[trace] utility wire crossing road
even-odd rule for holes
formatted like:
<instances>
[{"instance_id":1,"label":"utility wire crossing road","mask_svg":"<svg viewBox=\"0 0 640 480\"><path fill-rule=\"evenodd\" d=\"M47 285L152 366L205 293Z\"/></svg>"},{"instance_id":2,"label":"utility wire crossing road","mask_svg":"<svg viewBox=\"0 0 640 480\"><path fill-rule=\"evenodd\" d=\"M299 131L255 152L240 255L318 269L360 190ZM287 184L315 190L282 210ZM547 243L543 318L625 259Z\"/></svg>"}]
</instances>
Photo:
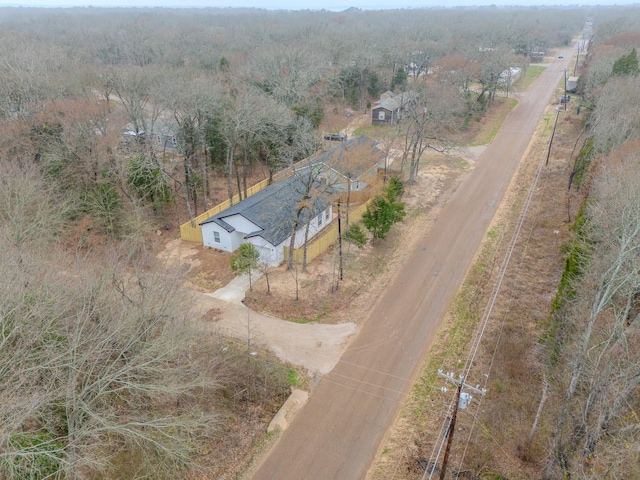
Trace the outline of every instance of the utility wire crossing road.
<instances>
[{"instance_id":1,"label":"utility wire crossing road","mask_svg":"<svg viewBox=\"0 0 640 480\"><path fill-rule=\"evenodd\" d=\"M569 60L557 60L548 67L525 94L506 120L505 125L485 151L474 168L443 207L433 225L414 246L402 271L386 289L360 331L333 370L324 377L311 396L309 403L298 414L257 470L253 478L257 480L317 480L330 479L351 480L364 479L399 408L410 393L411 386L452 300L457 292L525 151L545 108L560 82Z\"/></svg>"}]
</instances>

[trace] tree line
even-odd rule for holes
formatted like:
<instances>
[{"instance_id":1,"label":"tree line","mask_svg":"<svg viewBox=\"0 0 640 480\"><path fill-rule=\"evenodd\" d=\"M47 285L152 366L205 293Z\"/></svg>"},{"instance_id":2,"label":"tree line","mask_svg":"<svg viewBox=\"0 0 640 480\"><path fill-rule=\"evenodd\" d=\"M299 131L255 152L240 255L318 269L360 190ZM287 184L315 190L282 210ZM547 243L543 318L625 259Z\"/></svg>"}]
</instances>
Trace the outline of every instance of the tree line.
<instances>
[{"instance_id":1,"label":"tree line","mask_svg":"<svg viewBox=\"0 0 640 480\"><path fill-rule=\"evenodd\" d=\"M589 113L585 128L575 143L583 142L575 163L569 188L579 188L586 199L575 222L577 235L567 254L566 266L552 313L552 333L548 339L548 370L559 408L553 412L553 427L549 445L550 456L545 478L636 478L639 474L636 452L639 444L637 412L638 406L638 335L640 279L638 273L640 234L640 197L638 172L640 132L636 105L640 105L640 71L638 67L637 50L640 45L640 33L637 28L638 13L634 11L624 18L605 19L596 28L580 85L581 99Z\"/></svg>"},{"instance_id":2,"label":"tree line","mask_svg":"<svg viewBox=\"0 0 640 480\"><path fill-rule=\"evenodd\" d=\"M199 472L202 446L221 443L228 413L267 412L272 399L287 394L286 369L250 355L233 356L239 349L214 336L192 334L181 272L171 275L149 255L152 231L171 218L194 218L221 197L245 196L252 174L258 170L267 177L318 150L320 128L335 109L341 117L348 108L362 109L388 88L425 92L400 128L404 166L414 176L425 148L446 149L449 132L482 115L500 89L498 78L504 69L525 62L528 53L570 42L570 32L585 21L582 9L563 10L562 19L555 11L520 9L310 12L270 12L250 10L78 9L3 9L0 33L0 246L2 250L0 294L0 473L3 478L176 478ZM398 189L379 198L367 219L378 239L404 214Z\"/></svg>"},{"instance_id":3,"label":"tree line","mask_svg":"<svg viewBox=\"0 0 640 480\"><path fill-rule=\"evenodd\" d=\"M4 9L0 42L0 115L19 144L30 138L34 157L51 177L75 192L89 211L97 227L110 234L123 232L119 220L126 211L150 207L157 213L179 202L190 220L221 199L214 196L210 182L217 174L226 180L226 197L246 196L250 176L257 170L269 176L319 149L318 128L331 109L363 109L385 89L406 90L408 78L432 78L428 74L439 70L438 82L415 82L422 101L401 133L408 170L414 175L420 153L427 147L446 147L446 129L482 115L500 87L500 74L512 65L525 66L528 53L570 42L569 32L585 17L582 10L563 10L562 22L553 11L520 9L436 10L373 12L350 10L343 12L272 12L249 10L209 10L85 9L54 10ZM159 147L151 136L169 137L179 156L169 155L165 138ZM121 150L123 126L127 125L130 135L126 153Z\"/></svg>"}]
</instances>

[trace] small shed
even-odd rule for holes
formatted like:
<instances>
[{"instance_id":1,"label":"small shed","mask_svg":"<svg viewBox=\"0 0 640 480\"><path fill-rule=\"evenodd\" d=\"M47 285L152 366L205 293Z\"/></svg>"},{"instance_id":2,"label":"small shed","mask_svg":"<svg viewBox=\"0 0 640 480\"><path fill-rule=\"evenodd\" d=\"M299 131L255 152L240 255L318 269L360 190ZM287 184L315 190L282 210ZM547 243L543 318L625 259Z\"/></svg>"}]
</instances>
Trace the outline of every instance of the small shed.
<instances>
[{"instance_id":1,"label":"small shed","mask_svg":"<svg viewBox=\"0 0 640 480\"><path fill-rule=\"evenodd\" d=\"M396 95L391 92L386 92L373 106L371 111L372 125L395 125L401 120L403 113L417 98L416 92L405 92Z\"/></svg>"},{"instance_id":2,"label":"small shed","mask_svg":"<svg viewBox=\"0 0 640 480\"><path fill-rule=\"evenodd\" d=\"M580 78L576 76L572 76L567 79L567 84L566 86L567 92L571 93L575 93L576 92L579 79Z\"/></svg>"}]
</instances>

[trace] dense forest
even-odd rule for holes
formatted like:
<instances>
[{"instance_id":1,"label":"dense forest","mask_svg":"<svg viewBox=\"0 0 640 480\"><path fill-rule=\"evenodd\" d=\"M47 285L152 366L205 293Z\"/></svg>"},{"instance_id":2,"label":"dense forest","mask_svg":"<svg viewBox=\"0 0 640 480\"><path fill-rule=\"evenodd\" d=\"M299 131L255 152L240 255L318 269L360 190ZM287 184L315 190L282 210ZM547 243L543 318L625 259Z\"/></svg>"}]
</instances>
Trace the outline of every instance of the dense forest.
<instances>
[{"instance_id":1,"label":"dense forest","mask_svg":"<svg viewBox=\"0 0 640 480\"><path fill-rule=\"evenodd\" d=\"M591 15L595 30L579 92L590 114L574 176L586 199L551 320L549 373L564 389L547 447L549 479L559 472L587 478L638 476L637 370L638 274L637 108L640 92L636 47L640 47L637 8L549 9L544 8L276 12L236 9L0 9L0 237L2 280L0 288L0 477L5 478L178 478L220 474L228 457L244 454L251 446L241 426L271 415L288 392L291 370L270 358L261 360L248 355L246 346L216 335L194 334L189 327L189 301L180 272L165 272L150 253L155 231L190 220L219 201L245 192L253 178L267 178L322 148L322 133L341 129L352 111L366 111L384 91L418 91L422 100L393 134L398 137L409 179L417 171L423 149L446 146L454 133L481 119L504 88L500 74L514 66L524 69L553 47L569 45Z\"/></svg>"}]
</instances>

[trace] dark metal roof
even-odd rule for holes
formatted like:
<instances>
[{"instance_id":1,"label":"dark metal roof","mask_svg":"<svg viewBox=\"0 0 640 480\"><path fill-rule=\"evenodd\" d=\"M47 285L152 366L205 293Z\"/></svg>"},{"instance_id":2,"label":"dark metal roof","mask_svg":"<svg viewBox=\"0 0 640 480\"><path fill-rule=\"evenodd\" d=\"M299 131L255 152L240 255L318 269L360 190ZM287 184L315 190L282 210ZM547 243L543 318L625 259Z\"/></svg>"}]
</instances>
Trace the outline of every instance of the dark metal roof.
<instances>
[{"instance_id":1,"label":"dark metal roof","mask_svg":"<svg viewBox=\"0 0 640 480\"><path fill-rule=\"evenodd\" d=\"M274 245L278 245L292 234L294 222L302 201L307 198L308 207L303 209L300 216L299 228L328 207L330 203L328 198L331 192L327 192L322 182L314 181L310 173L298 174L269 186L199 224L216 223L230 232L236 230L224 220L238 213L259 227L256 231L246 233L245 238L260 236Z\"/></svg>"},{"instance_id":2,"label":"dark metal roof","mask_svg":"<svg viewBox=\"0 0 640 480\"><path fill-rule=\"evenodd\" d=\"M381 150L377 148L378 143L370 138L365 136L354 137L326 151L309 162L310 165L322 163L333 169L346 177L357 178L363 173L367 171L380 162L384 161L385 155ZM368 157L354 161L349 160L348 155L361 152ZM369 158L372 162L366 162Z\"/></svg>"},{"instance_id":3,"label":"dark metal roof","mask_svg":"<svg viewBox=\"0 0 640 480\"><path fill-rule=\"evenodd\" d=\"M404 92L389 98L383 98L379 100L374 104L373 109L382 108L391 111L396 111L412 102L417 98L417 94L414 92Z\"/></svg>"}]
</instances>

